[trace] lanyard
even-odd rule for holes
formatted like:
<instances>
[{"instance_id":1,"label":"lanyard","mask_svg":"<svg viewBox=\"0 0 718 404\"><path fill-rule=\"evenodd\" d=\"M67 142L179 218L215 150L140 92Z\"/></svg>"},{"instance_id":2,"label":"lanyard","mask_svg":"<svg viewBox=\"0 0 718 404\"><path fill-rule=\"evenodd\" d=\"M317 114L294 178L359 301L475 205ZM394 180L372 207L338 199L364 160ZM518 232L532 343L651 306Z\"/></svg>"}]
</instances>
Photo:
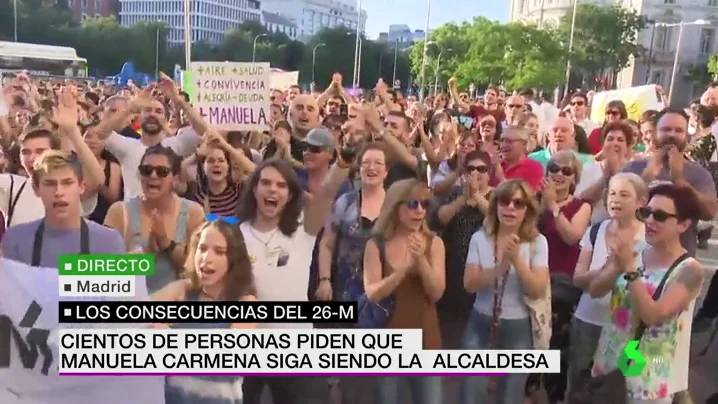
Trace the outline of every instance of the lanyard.
<instances>
[{"instance_id":1,"label":"lanyard","mask_svg":"<svg viewBox=\"0 0 718 404\"><path fill-rule=\"evenodd\" d=\"M494 296L493 300L492 323L490 334L489 348L493 349L497 343L498 337L498 332L501 312L502 310L502 302L508 276L508 271L499 281L499 276L495 276L494 281ZM499 264L498 257L498 237L496 237L494 244L494 251L495 265L494 270L495 272Z\"/></svg>"}]
</instances>

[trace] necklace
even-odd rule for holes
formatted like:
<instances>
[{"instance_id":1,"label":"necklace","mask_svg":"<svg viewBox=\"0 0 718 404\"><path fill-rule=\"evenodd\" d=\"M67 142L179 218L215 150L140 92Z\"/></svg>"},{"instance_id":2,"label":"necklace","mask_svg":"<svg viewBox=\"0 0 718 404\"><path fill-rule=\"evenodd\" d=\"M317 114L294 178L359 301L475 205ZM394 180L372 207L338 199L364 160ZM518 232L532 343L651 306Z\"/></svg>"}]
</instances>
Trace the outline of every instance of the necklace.
<instances>
[{"instance_id":1,"label":"necklace","mask_svg":"<svg viewBox=\"0 0 718 404\"><path fill-rule=\"evenodd\" d=\"M257 235L254 228L250 224L248 227L251 235L258 241L264 245L266 250L267 248L268 250L268 246L276 234L279 229L280 228L275 228L272 232L269 237L266 241Z\"/></svg>"}]
</instances>

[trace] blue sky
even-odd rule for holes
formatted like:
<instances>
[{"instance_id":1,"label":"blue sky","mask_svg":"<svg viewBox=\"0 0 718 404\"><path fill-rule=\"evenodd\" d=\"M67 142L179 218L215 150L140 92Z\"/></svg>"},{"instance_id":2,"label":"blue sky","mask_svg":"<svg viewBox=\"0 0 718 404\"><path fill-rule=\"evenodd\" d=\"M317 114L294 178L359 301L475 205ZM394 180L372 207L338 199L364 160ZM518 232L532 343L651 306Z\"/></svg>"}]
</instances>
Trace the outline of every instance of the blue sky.
<instances>
[{"instance_id":1,"label":"blue sky","mask_svg":"<svg viewBox=\"0 0 718 404\"><path fill-rule=\"evenodd\" d=\"M367 34L369 38L376 38L380 32L388 31L389 24L407 24L412 30L425 28L426 20L426 0L362 0L361 6L367 13ZM430 30L449 22L460 22L472 19L476 16L484 16L490 19L504 22L508 20L509 8L509 1L497 0L432 0L430 22Z\"/></svg>"}]
</instances>

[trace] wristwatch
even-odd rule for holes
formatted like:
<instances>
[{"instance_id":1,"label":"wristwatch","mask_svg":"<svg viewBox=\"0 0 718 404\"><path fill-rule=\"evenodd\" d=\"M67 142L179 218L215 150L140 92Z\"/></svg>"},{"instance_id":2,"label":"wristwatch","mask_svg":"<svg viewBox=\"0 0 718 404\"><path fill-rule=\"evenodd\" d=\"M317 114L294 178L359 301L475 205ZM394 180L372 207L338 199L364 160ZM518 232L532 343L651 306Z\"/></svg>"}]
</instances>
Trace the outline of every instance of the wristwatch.
<instances>
[{"instance_id":1,"label":"wristwatch","mask_svg":"<svg viewBox=\"0 0 718 404\"><path fill-rule=\"evenodd\" d=\"M170 240L169 244L164 248L161 251L166 254L171 254L176 248L178 244L176 241L172 240Z\"/></svg>"},{"instance_id":2,"label":"wristwatch","mask_svg":"<svg viewBox=\"0 0 718 404\"><path fill-rule=\"evenodd\" d=\"M639 279L640 275L639 272L635 271L637 272L633 272L625 273L623 276L624 280L629 284L638 279Z\"/></svg>"}]
</instances>

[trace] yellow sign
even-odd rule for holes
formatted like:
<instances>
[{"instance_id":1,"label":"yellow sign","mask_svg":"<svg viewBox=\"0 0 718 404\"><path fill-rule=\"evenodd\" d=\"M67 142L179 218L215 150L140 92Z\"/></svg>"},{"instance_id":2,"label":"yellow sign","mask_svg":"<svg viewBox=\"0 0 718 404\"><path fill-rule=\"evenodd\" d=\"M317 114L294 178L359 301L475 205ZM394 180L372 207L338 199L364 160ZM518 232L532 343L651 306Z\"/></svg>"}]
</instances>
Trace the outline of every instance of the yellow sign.
<instances>
[{"instance_id":1,"label":"yellow sign","mask_svg":"<svg viewBox=\"0 0 718 404\"><path fill-rule=\"evenodd\" d=\"M595 94L592 100L591 116L591 120L598 123L602 123L605 117L606 107L610 101L617 100L623 101L626 106L629 118L639 122L642 113L648 110L661 110L665 107L663 103L662 98L658 92L655 85L646 85L642 86L601 92Z\"/></svg>"}]
</instances>

